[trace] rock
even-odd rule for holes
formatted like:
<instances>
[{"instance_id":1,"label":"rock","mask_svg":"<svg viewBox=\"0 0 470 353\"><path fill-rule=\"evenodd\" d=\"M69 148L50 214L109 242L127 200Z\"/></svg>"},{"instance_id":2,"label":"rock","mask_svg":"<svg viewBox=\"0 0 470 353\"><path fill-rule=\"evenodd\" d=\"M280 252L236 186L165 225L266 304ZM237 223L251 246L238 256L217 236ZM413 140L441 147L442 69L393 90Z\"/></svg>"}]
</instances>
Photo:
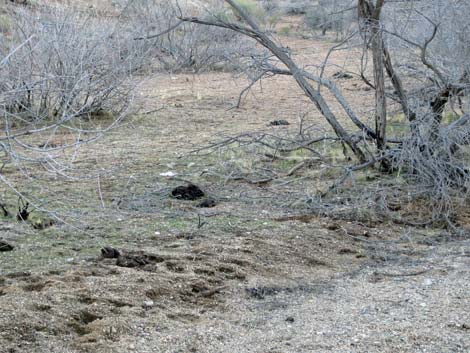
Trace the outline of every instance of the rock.
<instances>
[{"instance_id":1,"label":"rock","mask_svg":"<svg viewBox=\"0 0 470 353\"><path fill-rule=\"evenodd\" d=\"M101 249L101 253L103 258L117 258L120 256L120 252L116 249L111 247L105 247Z\"/></svg>"},{"instance_id":2,"label":"rock","mask_svg":"<svg viewBox=\"0 0 470 353\"><path fill-rule=\"evenodd\" d=\"M146 265L150 263L146 257L145 256L135 255L127 255L123 256L119 256L117 260L116 265L122 267L126 267L130 268L137 267L141 267Z\"/></svg>"},{"instance_id":3,"label":"rock","mask_svg":"<svg viewBox=\"0 0 470 353\"><path fill-rule=\"evenodd\" d=\"M433 284L433 280L428 278L427 278L423 281L423 285L428 286L432 285Z\"/></svg>"},{"instance_id":4,"label":"rock","mask_svg":"<svg viewBox=\"0 0 470 353\"><path fill-rule=\"evenodd\" d=\"M14 250L14 246L2 240L0 240L0 252L6 252Z\"/></svg>"},{"instance_id":5,"label":"rock","mask_svg":"<svg viewBox=\"0 0 470 353\"><path fill-rule=\"evenodd\" d=\"M339 71L333 74L333 78L338 79L352 79L353 77L352 75L342 71Z\"/></svg>"},{"instance_id":6,"label":"rock","mask_svg":"<svg viewBox=\"0 0 470 353\"><path fill-rule=\"evenodd\" d=\"M172 193L171 193L174 198L185 200L195 200L204 196L205 195L203 191L197 186L193 184L189 184L186 186L179 186L172 190Z\"/></svg>"},{"instance_id":7,"label":"rock","mask_svg":"<svg viewBox=\"0 0 470 353\"><path fill-rule=\"evenodd\" d=\"M171 178L176 176L177 174L177 173L170 171L162 173L159 174L159 175L164 177L168 177Z\"/></svg>"},{"instance_id":8,"label":"rock","mask_svg":"<svg viewBox=\"0 0 470 353\"><path fill-rule=\"evenodd\" d=\"M342 255L345 254L357 254L357 250L352 249L348 248L341 248L338 252L338 254Z\"/></svg>"},{"instance_id":9,"label":"rock","mask_svg":"<svg viewBox=\"0 0 470 353\"><path fill-rule=\"evenodd\" d=\"M207 198L198 204L197 207L204 208L209 208L214 207L218 204L217 203L214 199L210 198Z\"/></svg>"},{"instance_id":10,"label":"rock","mask_svg":"<svg viewBox=\"0 0 470 353\"><path fill-rule=\"evenodd\" d=\"M287 121L282 119L281 120L277 120L271 121L269 125L274 126L286 126L291 124Z\"/></svg>"},{"instance_id":11,"label":"rock","mask_svg":"<svg viewBox=\"0 0 470 353\"><path fill-rule=\"evenodd\" d=\"M32 224L33 228L39 230L43 230L50 227L54 225L55 223L53 219L36 219Z\"/></svg>"},{"instance_id":12,"label":"rock","mask_svg":"<svg viewBox=\"0 0 470 353\"><path fill-rule=\"evenodd\" d=\"M334 222L333 222L326 224L326 228L329 230L336 230L341 228L340 225Z\"/></svg>"},{"instance_id":13,"label":"rock","mask_svg":"<svg viewBox=\"0 0 470 353\"><path fill-rule=\"evenodd\" d=\"M154 304L154 301L150 300L147 300L143 302L142 306L145 310L149 310L149 309L153 308Z\"/></svg>"}]
</instances>

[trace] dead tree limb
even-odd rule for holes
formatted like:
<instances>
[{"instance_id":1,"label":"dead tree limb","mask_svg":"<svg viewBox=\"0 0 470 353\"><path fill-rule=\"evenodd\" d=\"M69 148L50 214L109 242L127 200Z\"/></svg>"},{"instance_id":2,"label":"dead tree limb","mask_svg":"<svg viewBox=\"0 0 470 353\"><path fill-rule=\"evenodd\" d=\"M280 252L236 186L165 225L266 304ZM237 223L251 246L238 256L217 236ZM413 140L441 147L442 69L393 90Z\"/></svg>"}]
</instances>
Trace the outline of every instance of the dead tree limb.
<instances>
[{"instance_id":1,"label":"dead tree limb","mask_svg":"<svg viewBox=\"0 0 470 353\"><path fill-rule=\"evenodd\" d=\"M183 21L230 29L248 36L254 39L260 44L267 49L285 65L299 86L306 95L314 104L333 129L338 137L340 137L349 147L353 152L357 159L362 163L367 161L366 155L354 140L352 136L347 132L339 122L331 110L329 106L319 91L314 88L308 81L300 68L296 64L285 49L279 46L264 32L259 27L249 14L244 10L233 0L225 0L250 27L243 26L237 23L224 22L216 19L211 21L205 20L195 17L180 17L179 19Z\"/></svg>"}]
</instances>

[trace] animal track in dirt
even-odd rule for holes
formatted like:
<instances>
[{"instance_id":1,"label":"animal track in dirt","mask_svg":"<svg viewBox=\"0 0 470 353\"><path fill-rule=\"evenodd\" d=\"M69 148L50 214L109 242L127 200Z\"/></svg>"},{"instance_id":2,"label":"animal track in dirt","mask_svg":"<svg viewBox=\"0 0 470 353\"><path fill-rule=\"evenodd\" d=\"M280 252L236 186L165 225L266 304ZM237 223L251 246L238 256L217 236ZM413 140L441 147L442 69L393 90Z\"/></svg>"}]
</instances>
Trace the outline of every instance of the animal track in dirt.
<instances>
[{"instance_id":1,"label":"animal track in dirt","mask_svg":"<svg viewBox=\"0 0 470 353\"><path fill-rule=\"evenodd\" d=\"M22 271L18 272L14 272L5 274L5 277L12 279L19 279L29 277L31 276L31 272L25 271Z\"/></svg>"},{"instance_id":2,"label":"animal track in dirt","mask_svg":"<svg viewBox=\"0 0 470 353\"><path fill-rule=\"evenodd\" d=\"M42 303L34 303L33 306L34 310L41 312L47 312L51 310L52 308L52 306L48 304Z\"/></svg>"},{"instance_id":3,"label":"animal track in dirt","mask_svg":"<svg viewBox=\"0 0 470 353\"><path fill-rule=\"evenodd\" d=\"M166 261L165 264L166 267L169 271L177 273L182 273L186 272L186 268L183 263L171 261Z\"/></svg>"},{"instance_id":4,"label":"animal track in dirt","mask_svg":"<svg viewBox=\"0 0 470 353\"><path fill-rule=\"evenodd\" d=\"M262 300L270 296L275 296L284 293L292 294L296 293L300 294L305 293L305 294L312 293L323 293L328 290L330 290L331 285L324 283L320 283L316 285L299 285L290 287L288 286L283 287L279 286L268 286L248 287L244 289L249 298L257 299Z\"/></svg>"},{"instance_id":5,"label":"animal track in dirt","mask_svg":"<svg viewBox=\"0 0 470 353\"><path fill-rule=\"evenodd\" d=\"M67 325L79 336L85 336L93 332L93 328L88 325L92 323L97 320L103 319L103 315L96 313L90 308L84 308L77 313L71 316L70 320L69 320Z\"/></svg>"},{"instance_id":6,"label":"animal track in dirt","mask_svg":"<svg viewBox=\"0 0 470 353\"><path fill-rule=\"evenodd\" d=\"M198 267L193 270L194 273L200 275L209 276L211 277L216 275L216 271L212 268L210 267Z\"/></svg>"},{"instance_id":7,"label":"animal track in dirt","mask_svg":"<svg viewBox=\"0 0 470 353\"><path fill-rule=\"evenodd\" d=\"M46 284L45 282L35 282L37 283L32 283L22 286L23 290L28 291L35 291L39 292L43 290L45 288Z\"/></svg>"},{"instance_id":8,"label":"animal track in dirt","mask_svg":"<svg viewBox=\"0 0 470 353\"><path fill-rule=\"evenodd\" d=\"M111 261L115 261L115 264L120 267L137 268L141 268L146 266L164 262L165 258L159 255L148 253L141 251L126 251L124 250L120 251L116 249L110 247L106 247L101 250L101 255L98 261L104 262Z\"/></svg>"},{"instance_id":9,"label":"animal track in dirt","mask_svg":"<svg viewBox=\"0 0 470 353\"><path fill-rule=\"evenodd\" d=\"M167 318L172 320L179 321L185 323L191 323L196 321L200 319L200 316L193 314L185 312L171 312L173 313L168 313L166 314Z\"/></svg>"},{"instance_id":10,"label":"animal track in dirt","mask_svg":"<svg viewBox=\"0 0 470 353\"><path fill-rule=\"evenodd\" d=\"M27 276L25 277L18 277L18 281L19 280L27 283L20 286L25 291L36 291L38 292L43 290L46 286L48 282L41 276Z\"/></svg>"}]
</instances>

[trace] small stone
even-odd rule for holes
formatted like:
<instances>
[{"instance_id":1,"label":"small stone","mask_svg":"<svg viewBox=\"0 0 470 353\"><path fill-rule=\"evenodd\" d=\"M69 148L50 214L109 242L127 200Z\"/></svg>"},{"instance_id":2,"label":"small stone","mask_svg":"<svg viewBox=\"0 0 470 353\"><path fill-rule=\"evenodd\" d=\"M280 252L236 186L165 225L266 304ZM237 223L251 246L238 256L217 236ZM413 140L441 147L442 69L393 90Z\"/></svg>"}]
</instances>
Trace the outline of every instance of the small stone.
<instances>
[{"instance_id":1,"label":"small stone","mask_svg":"<svg viewBox=\"0 0 470 353\"><path fill-rule=\"evenodd\" d=\"M290 316L288 317L287 317L285 321L291 323L292 323L296 320L292 317Z\"/></svg>"},{"instance_id":2,"label":"small stone","mask_svg":"<svg viewBox=\"0 0 470 353\"><path fill-rule=\"evenodd\" d=\"M352 79L353 77L352 75L346 72L340 71L339 71L333 74L333 76L334 78L339 79Z\"/></svg>"},{"instance_id":3,"label":"small stone","mask_svg":"<svg viewBox=\"0 0 470 353\"><path fill-rule=\"evenodd\" d=\"M336 230L340 228L340 224L339 226L337 223L331 222L333 223L328 223L326 227L327 227L328 230Z\"/></svg>"},{"instance_id":4,"label":"small stone","mask_svg":"<svg viewBox=\"0 0 470 353\"><path fill-rule=\"evenodd\" d=\"M116 249L111 247L105 247L101 249L101 253L103 258L117 258L120 256L120 252Z\"/></svg>"},{"instance_id":5,"label":"small stone","mask_svg":"<svg viewBox=\"0 0 470 353\"><path fill-rule=\"evenodd\" d=\"M0 252L5 252L14 250L14 248L11 244L7 243L4 241L0 240Z\"/></svg>"},{"instance_id":6,"label":"small stone","mask_svg":"<svg viewBox=\"0 0 470 353\"><path fill-rule=\"evenodd\" d=\"M208 208L215 207L217 205L217 201L211 198L207 198L198 204L197 207L202 208Z\"/></svg>"},{"instance_id":7,"label":"small stone","mask_svg":"<svg viewBox=\"0 0 470 353\"><path fill-rule=\"evenodd\" d=\"M143 302L142 306L145 310L149 310L149 309L153 308L154 304L154 301L150 300L148 300Z\"/></svg>"},{"instance_id":8,"label":"small stone","mask_svg":"<svg viewBox=\"0 0 470 353\"><path fill-rule=\"evenodd\" d=\"M287 121L283 119L279 119L281 120L277 120L271 121L269 125L274 126L286 126L291 124Z\"/></svg>"},{"instance_id":9,"label":"small stone","mask_svg":"<svg viewBox=\"0 0 470 353\"><path fill-rule=\"evenodd\" d=\"M165 177L174 177L178 174L177 173L170 171L162 173L161 173L158 175Z\"/></svg>"}]
</instances>

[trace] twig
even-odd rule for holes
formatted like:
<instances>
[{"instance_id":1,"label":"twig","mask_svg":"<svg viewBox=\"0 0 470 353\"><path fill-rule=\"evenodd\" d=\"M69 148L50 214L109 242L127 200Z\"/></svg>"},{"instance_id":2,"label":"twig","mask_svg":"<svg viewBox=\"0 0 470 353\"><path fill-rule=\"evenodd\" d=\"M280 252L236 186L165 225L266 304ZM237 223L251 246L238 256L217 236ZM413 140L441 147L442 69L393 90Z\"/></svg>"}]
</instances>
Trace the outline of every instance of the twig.
<instances>
[{"instance_id":1,"label":"twig","mask_svg":"<svg viewBox=\"0 0 470 353\"><path fill-rule=\"evenodd\" d=\"M106 208L105 205L103 198L101 187L101 183L100 176L99 173L97 177L98 191L101 203L101 207L104 209Z\"/></svg>"},{"instance_id":2,"label":"twig","mask_svg":"<svg viewBox=\"0 0 470 353\"><path fill-rule=\"evenodd\" d=\"M144 40L153 39L164 35L167 34L172 31L178 27L182 24L183 24L183 21L179 21L174 25L163 31L157 34L155 34L143 37L137 37L133 39L136 40Z\"/></svg>"},{"instance_id":3,"label":"twig","mask_svg":"<svg viewBox=\"0 0 470 353\"><path fill-rule=\"evenodd\" d=\"M426 270L415 271L417 272L401 273L388 273L375 271L373 274L376 275L390 277L398 277L415 276L423 274L429 271L429 269L424 269Z\"/></svg>"}]
</instances>

